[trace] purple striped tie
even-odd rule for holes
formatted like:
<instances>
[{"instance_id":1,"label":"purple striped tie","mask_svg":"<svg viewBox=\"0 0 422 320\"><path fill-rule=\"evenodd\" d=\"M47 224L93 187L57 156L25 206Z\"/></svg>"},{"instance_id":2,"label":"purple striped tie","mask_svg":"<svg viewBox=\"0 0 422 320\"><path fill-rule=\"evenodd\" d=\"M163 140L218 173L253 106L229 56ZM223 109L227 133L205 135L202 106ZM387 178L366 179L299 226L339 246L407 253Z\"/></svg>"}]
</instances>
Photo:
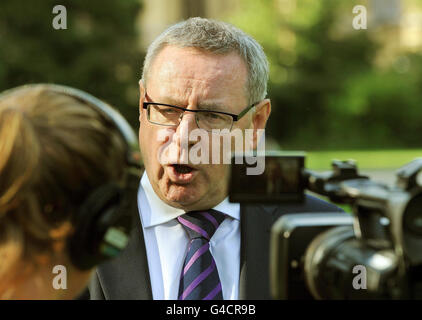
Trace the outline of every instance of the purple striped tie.
<instances>
[{"instance_id":1,"label":"purple striped tie","mask_svg":"<svg viewBox=\"0 0 422 320\"><path fill-rule=\"evenodd\" d=\"M209 247L209 241L218 227L224 219L224 215L218 211L212 210L206 211L195 211L189 212L177 218L188 234L190 238L188 250L182 270L179 288L179 300L223 300L221 283L219 277L215 261L210 252Z\"/></svg>"}]
</instances>

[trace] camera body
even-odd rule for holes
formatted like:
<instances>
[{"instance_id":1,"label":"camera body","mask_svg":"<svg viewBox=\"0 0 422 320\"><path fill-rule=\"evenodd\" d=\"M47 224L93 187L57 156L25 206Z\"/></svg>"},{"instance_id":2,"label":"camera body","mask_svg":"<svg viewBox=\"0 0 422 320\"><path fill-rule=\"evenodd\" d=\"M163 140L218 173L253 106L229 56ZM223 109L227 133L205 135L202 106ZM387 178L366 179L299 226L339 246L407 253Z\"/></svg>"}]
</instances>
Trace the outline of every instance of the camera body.
<instances>
[{"instance_id":1,"label":"camera body","mask_svg":"<svg viewBox=\"0 0 422 320\"><path fill-rule=\"evenodd\" d=\"M278 172L277 179L265 172L263 177L242 177L242 184L235 184L242 172L233 159L230 189L230 199L247 203L283 203L300 202L307 190L326 197L335 203L349 204L354 214L317 212L308 214L291 214L280 217L274 224L271 231L270 255L270 284L272 297L278 299L415 299L422 298L422 186L422 159L417 159L398 170L396 186L392 187L370 180L368 177L359 175L355 163L351 161L332 161L332 172L318 173L304 169L304 155L293 155L273 154L265 158L266 167L270 163L271 172ZM261 197L249 197L247 192L255 192L244 186L260 186L262 192L265 182L253 183L259 180L270 180L273 186L278 178L278 188L266 188L267 193ZM291 177L297 177L297 181L293 181ZM279 169L274 169L279 163Z\"/></svg>"},{"instance_id":2,"label":"camera body","mask_svg":"<svg viewBox=\"0 0 422 320\"><path fill-rule=\"evenodd\" d=\"M271 296L276 299L314 299L306 284L304 266L305 254L308 247L314 238L332 228L340 226L345 226L352 230L353 220L351 216L344 213L324 213L317 212L313 213L306 213L288 214L281 217L275 223L272 228L270 244L270 282Z\"/></svg>"}]
</instances>

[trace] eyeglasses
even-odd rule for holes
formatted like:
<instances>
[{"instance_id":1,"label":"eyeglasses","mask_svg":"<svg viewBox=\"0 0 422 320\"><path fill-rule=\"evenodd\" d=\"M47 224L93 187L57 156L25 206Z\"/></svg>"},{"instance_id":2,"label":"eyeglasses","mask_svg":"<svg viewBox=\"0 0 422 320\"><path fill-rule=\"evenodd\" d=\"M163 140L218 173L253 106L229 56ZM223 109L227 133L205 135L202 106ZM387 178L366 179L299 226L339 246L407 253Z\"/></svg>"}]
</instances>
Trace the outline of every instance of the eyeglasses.
<instances>
[{"instance_id":1,"label":"eyeglasses","mask_svg":"<svg viewBox=\"0 0 422 320\"><path fill-rule=\"evenodd\" d=\"M152 102L143 102L143 109L147 109L147 118L150 123L165 126L178 126L182 119L185 111L191 112L195 113L195 120L198 128L211 132L213 129L217 129L221 130L226 129L231 130L234 122L240 120L249 110L255 106L258 102L251 105L242 110L238 115L220 111L206 110L192 110L181 107L168 104L158 103L153 102L152 101L146 92L145 95L146 99Z\"/></svg>"}]
</instances>

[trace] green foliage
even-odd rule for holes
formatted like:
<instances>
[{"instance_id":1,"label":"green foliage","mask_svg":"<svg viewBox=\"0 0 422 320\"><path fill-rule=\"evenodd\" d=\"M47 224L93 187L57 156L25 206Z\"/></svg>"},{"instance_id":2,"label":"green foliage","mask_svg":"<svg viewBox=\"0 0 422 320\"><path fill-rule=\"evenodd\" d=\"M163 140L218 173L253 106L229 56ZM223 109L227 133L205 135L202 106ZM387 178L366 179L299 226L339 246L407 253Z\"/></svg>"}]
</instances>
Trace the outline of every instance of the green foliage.
<instances>
[{"instance_id":1,"label":"green foliage","mask_svg":"<svg viewBox=\"0 0 422 320\"><path fill-rule=\"evenodd\" d=\"M331 117L330 125L331 131L336 132L341 131L341 127L346 124L348 129L354 135L340 135L344 140L348 139L349 144L359 146L359 141L365 141L365 147L421 147L421 140L419 134L422 130L422 102L421 82L416 72L402 74L392 70L381 72L371 70L356 75L345 81L343 91L336 96L331 97L327 104L332 110L336 110L335 119Z\"/></svg>"},{"instance_id":2,"label":"green foliage","mask_svg":"<svg viewBox=\"0 0 422 320\"><path fill-rule=\"evenodd\" d=\"M135 29L135 19L139 12L140 4L138 0L111 1L91 0L65 0L60 2L49 0L38 1L14 0L14 1L0 1L0 90L28 83L52 82L76 87L102 98L120 110L133 125L137 126L137 101L138 97L137 82L139 78L142 57L137 48L137 39ZM67 8L67 30L55 30L51 24L56 15L52 13L53 7L59 3Z\"/></svg>"},{"instance_id":3,"label":"green foliage","mask_svg":"<svg viewBox=\"0 0 422 320\"><path fill-rule=\"evenodd\" d=\"M244 0L242 10L231 19L234 24L245 30L260 41L269 58L271 70L269 88L269 95L273 106L267 132L285 149L304 149L308 150L329 149L421 147L422 143L418 133L422 132L422 56L403 53L391 67L381 71L374 63L376 56L383 47L371 38L377 31L352 29L353 7L359 2L353 1L323 0L319 1L307 0L295 1L296 7L289 11L279 5L292 3L288 1L254 0Z\"/></svg>"}]
</instances>

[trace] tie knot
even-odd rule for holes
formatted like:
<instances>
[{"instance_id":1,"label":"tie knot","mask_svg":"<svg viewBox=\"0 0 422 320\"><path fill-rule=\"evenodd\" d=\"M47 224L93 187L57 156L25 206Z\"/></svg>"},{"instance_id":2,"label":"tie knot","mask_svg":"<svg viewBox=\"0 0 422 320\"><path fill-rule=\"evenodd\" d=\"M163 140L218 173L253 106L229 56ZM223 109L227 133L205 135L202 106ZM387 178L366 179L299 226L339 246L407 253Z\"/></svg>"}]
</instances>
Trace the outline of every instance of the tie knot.
<instances>
[{"instance_id":1,"label":"tie knot","mask_svg":"<svg viewBox=\"0 0 422 320\"><path fill-rule=\"evenodd\" d=\"M224 219L224 215L216 210L209 210L205 211L192 211L185 214L177 218L182 225L185 229L191 239L200 238L204 238L209 241L221 223Z\"/></svg>"}]
</instances>

